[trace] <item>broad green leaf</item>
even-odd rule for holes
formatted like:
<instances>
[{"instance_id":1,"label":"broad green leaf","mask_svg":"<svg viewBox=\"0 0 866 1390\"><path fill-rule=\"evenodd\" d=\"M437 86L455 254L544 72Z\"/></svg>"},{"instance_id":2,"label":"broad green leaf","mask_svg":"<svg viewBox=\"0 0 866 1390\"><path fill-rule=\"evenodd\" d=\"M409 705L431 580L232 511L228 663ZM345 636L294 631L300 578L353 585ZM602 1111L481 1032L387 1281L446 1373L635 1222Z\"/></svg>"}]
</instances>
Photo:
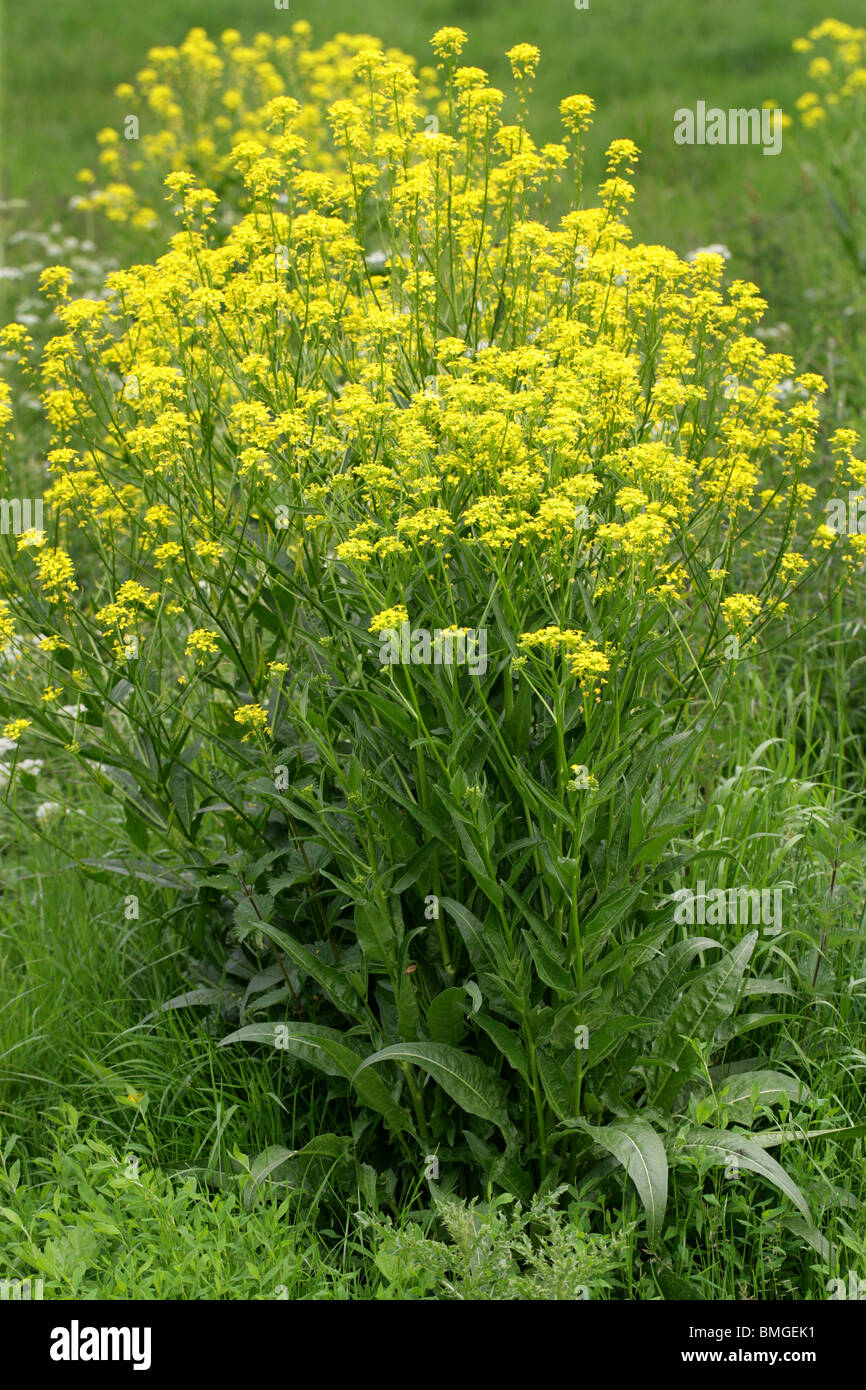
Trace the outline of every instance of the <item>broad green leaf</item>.
<instances>
[{"instance_id":1,"label":"broad green leaf","mask_svg":"<svg viewBox=\"0 0 866 1390\"><path fill-rule=\"evenodd\" d=\"M781 1220L784 1227L803 1240L813 1249L825 1263L829 1265L833 1264L836 1253L836 1249L817 1228L800 1216L794 1215L788 1215Z\"/></svg>"},{"instance_id":2,"label":"broad green leaf","mask_svg":"<svg viewBox=\"0 0 866 1390\"><path fill-rule=\"evenodd\" d=\"M361 1053L346 1045L345 1036L334 1029L319 1025L292 1021L283 1024L265 1023L247 1025L220 1041L220 1047L239 1041L253 1041L269 1043L277 1051L286 1051L328 1075L341 1077L349 1081L362 1101L383 1116L390 1129L412 1131L411 1117L394 1099L379 1075L375 1073L358 1076Z\"/></svg>"},{"instance_id":3,"label":"broad green leaf","mask_svg":"<svg viewBox=\"0 0 866 1390\"><path fill-rule=\"evenodd\" d=\"M150 1013L141 1022L145 1023L156 1017L158 1013L197 1005L214 1003L220 1001L223 997L225 992L223 988L209 987L200 987L178 994L171 999L162 1003L157 1009Z\"/></svg>"},{"instance_id":4,"label":"broad green leaf","mask_svg":"<svg viewBox=\"0 0 866 1390\"><path fill-rule=\"evenodd\" d=\"M574 1114L574 1088L564 1068L556 1058L546 1051L539 1049L536 1060L545 1096L559 1120L569 1120Z\"/></svg>"},{"instance_id":5,"label":"broad green leaf","mask_svg":"<svg viewBox=\"0 0 866 1390\"><path fill-rule=\"evenodd\" d=\"M342 1035L336 1030L321 1025L293 1022L263 1022L245 1025L220 1040L218 1045L223 1048L239 1042L261 1043L274 1049L275 1053L284 1052L301 1059L327 1075L338 1077L346 1075L345 1070L325 1046L325 1040L341 1043Z\"/></svg>"},{"instance_id":6,"label":"broad green leaf","mask_svg":"<svg viewBox=\"0 0 866 1390\"><path fill-rule=\"evenodd\" d=\"M355 931L367 964L372 967L382 967L392 974L396 971L397 952L399 945L394 922L390 920L381 906L374 902L356 904L354 916Z\"/></svg>"},{"instance_id":7,"label":"broad green leaf","mask_svg":"<svg viewBox=\"0 0 866 1390\"><path fill-rule=\"evenodd\" d=\"M749 1123L755 1110L763 1106L779 1104L785 1099L802 1100L808 1093L806 1087L794 1077L774 1070L752 1070L737 1073L718 1083L715 1088L715 1099L719 1107L732 1112L732 1117L739 1121L741 1114L745 1117L744 1122ZM712 1103L712 1097L707 1097L707 1103Z\"/></svg>"},{"instance_id":8,"label":"broad green leaf","mask_svg":"<svg viewBox=\"0 0 866 1390\"><path fill-rule=\"evenodd\" d=\"M194 824L195 802L194 780L188 768L182 762L175 762L171 769L168 780L168 785L170 796L182 826L189 832Z\"/></svg>"},{"instance_id":9,"label":"broad green leaf","mask_svg":"<svg viewBox=\"0 0 866 1390\"><path fill-rule=\"evenodd\" d=\"M656 1271L655 1277L658 1286L666 1301L680 1301L705 1300L705 1296L697 1290L695 1286L670 1270L661 1268Z\"/></svg>"},{"instance_id":10,"label":"broad green leaf","mask_svg":"<svg viewBox=\"0 0 866 1390\"><path fill-rule=\"evenodd\" d=\"M276 1174L280 1174L278 1181L291 1187L302 1187L309 1168L316 1162L334 1162L346 1156L351 1146L351 1140L347 1137L334 1134L322 1134L315 1137L297 1151L276 1145L270 1146L257 1155L250 1167L250 1181L244 1189L244 1208L249 1210L260 1187Z\"/></svg>"},{"instance_id":11,"label":"broad green leaf","mask_svg":"<svg viewBox=\"0 0 866 1390\"><path fill-rule=\"evenodd\" d=\"M692 1039L705 1043L711 1043L720 1024L733 1013L739 1000L744 974L759 934L753 930L715 965L701 974L675 1006L657 1039L653 1055L659 1058L661 1080L652 1103L664 1108L670 1105L679 1090L699 1066L699 1059L691 1046Z\"/></svg>"},{"instance_id":12,"label":"broad green leaf","mask_svg":"<svg viewBox=\"0 0 866 1390\"><path fill-rule=\"evenodd\" d=\"M729 1166L734 1160L740 1168L753 1172L775 1187L790 1199L810 1224L814 1225L808 1205L800 1190L781 1166L746 1134L701 1128L697 1128L690 1131L676 1143L671 1153L672 1161L683 1155L706 1157L713 1165Z\"/></svg>"},{"instance_id":13,"label":"broad green leaf","mask_svg":"<svg viewBox=\"0 0 866 1390\"><path fill-rule=\"evenodd\" d=\"M654 1020L631 1015L617 1015L589 1033L589 1044L586 1056L586 1067L587 1071L602 1063L616 1048L623 1037L630 1033L655 1026Z\"/></svg>"},{"instance_id":14,"label":"broad green leaf","mask_svg":"<svg viewBox=\"0 0 866 1390\"><path fill-rule=\"evenodd\" d=\"M602 1126L593 1126L584 1121L579 1121L579 1127L618 1161L635 1187L646 1212L649 1239L653 1242L661 1230L667 1204L668 1188L668 1160L662 1140L648 1123L640 1119L631 1119L625 1122Z\"/></svg>"},{"instance_id":15,"label":"broad green leaf","mask_svg":"<svg viewBox=\"0 0 866 1390\"><path fill-rule=\"evenodd\" d=\"M504 1086L494 1073L475 1057L450 1046L429 1042L409 1043L403 1042L385 1048L366 1058L358 1070L360 1071L386 1060L411 1063L426 1071L463 1110L493 1122L506 1134L512 1129L507 1110Z\"/></svg>"},{"instance_id":16,"label":"broad green leaf","mask_svg":"<svg viewBox=\"0 0 866 1390\"><path fill-rule=\"evenodd\" d=\"M543 982L556 991L561 994L569 995L574 993L576 988L574 981L567 971L552 958L544 949L539 942L527 935L526 944L531 955L538 975Z\"/></svg>"},{"instance_id":17,"label":"broad green leaf","mask_svg":"<svg viewBox=\"0 0 866 1390\"><path fill-rule=\"evenodd\" d=\"M457 1047L465 1035L467 1027L466 1015L469 1002L465 990L457 987L444 989L431 1001L426 1020L430 1039L434 1042Z\"/></svg>"},{"instance_id":18,"label":"broad green leaf","mask_svg":"<svg viewBox=\"0 0 866 1390\"><path fill-rule=\"evenodd\" d=\"M462 904L448 897L440 897L439 906L456 922L468 954L475 969L479 971L487 970L496 964L491 950L491 939L485 932L484 924Z\"/></svg>"},{"instance_id":19,"label":"broad green leaf","mask_svg":"<svg viewBox=\"0 0 866 1390\"><path fill-rule=\"evenodd\" d=\"M323 961L311 950L278 928L268 923L260 923L259 928L264 936L282 949L292 960L324 989L334 1003L355 1020L360 1019L364 1011L360 988L343 969L330 965Z\"/></svg>"},{"instance_id":20,"label":"broad green leaf","mask_svg":"<svg viewBox=\"0 0 866 1390\"><path fill-rule=\"evenodd\" d=\"M501 1054L513 1069L517 1071L527 1085L530 1085L530 1071L528 1057L519 1036L508 1026L484 1013L479 1012L474 1016L474 1020L492 1040Z\"/></svg>"},{"instance_id":21,"label":"broad green leaf","mask_svg":"<svg viewBox=\"0 0 866 1390\"><path fill-rule=\"evenodd\" d=\"M764 1149L778 1146L784 1143L800 1143L817 1139L830 1138L856 1138L866 1136L866 1122L854 1125L835 1127L809 1131L790 1130L782 1131L771 1131L750 1134L752 1142Z\"/></svg>"},{"instance_id":22,"label":"broad green leaf","mask_svg":"<svg viewBox=\"0 0 866 1390\"><path fill-rule=\"evenodd\" d=\"M617 1013L625 1016L650 1019L659 1026L668 1013L685 971L692 956L702 951L722 948L719 942L707 937L700 937L673 944L665 951L639 965L632 980L617 1001ZM627 1033L615 1047L616 1061L609 1073L610 1083L615 1092L638 1057L638 1047L630 1041L625 1041L631 1036Z\"/></svg>"}]
</instances>

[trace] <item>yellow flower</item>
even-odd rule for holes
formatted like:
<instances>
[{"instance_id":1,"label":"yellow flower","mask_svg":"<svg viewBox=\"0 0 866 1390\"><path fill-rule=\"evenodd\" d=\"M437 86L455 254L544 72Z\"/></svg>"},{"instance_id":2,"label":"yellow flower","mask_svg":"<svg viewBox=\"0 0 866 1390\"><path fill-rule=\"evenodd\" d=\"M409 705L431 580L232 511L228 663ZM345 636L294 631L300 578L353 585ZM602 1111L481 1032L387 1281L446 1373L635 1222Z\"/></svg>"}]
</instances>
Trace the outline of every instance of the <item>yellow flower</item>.
<instances>
[{"instance_id":1,"label":"yellow flower","mask_svg":"<svg viewBox=\"0 0 866 1390\"><path fill-rule=\"evenodd\" d=\"M217 634L211 630L199 628L192 631L186 640L185 654L189 656L194 655L197 665L202 666L206 664L208 657L219 649Z\"/></svg>"},{"instance_id":2,"label":"yellow flower","mask_svg":"<svg viewBox=\"0 0 866 1390\"><path fill-rule=\"evenodd\" d=\"M57 265L45 268L41 273L39 283L40 289L50 297L53 293L60 298L66 297L73 278L73 273L68 267Z\"/></svg>"},{"instance_id":3,"label":"yellow flower","mask_svg":"<svg viewBox=\"0 0 866 1390\"><path fill-rule=\"evenodd\" d=\"M459 28L446 26L438 30L431 40L431 45L437 55L442 58L458 56L467 40L467 34Z\"/></svg>"},{"instance_id":4,"label":"yellow flower","mask_svg":"<svg viewBox=\"0 0 866 1390\"><path fill-rule=\"evenodd\" d=\"M741 630L752 625L761 611L761 602L756 596L747 594L735 594L724 600L722 604L723 617L728 627Z\"/></svg>"},{"instance_id":5,"label":"yellow flower","mask_svg":"<svg viewBox=\"0 0 866 1390\"><path fill-rule=\"evenodd\" d=\"M513 75L516 80L534 76L540 57L540 50L533 45L526 43L521 43L512 47L506 55L510 63Z\"/></svg>"},{"instance_id":6,"label":"yellow flower","mask_svg":"<svg viewBox=\"0 0 866 1390\"><path fill-rule=\"evenodd\" d=\"M0 599L0 652L5 652L9 647L15 636L15 626L11 609L6 601Z\"/></svg>"},{"instance_id":7,"label":"yellow flower","mask_svg":"<svg viewBox=\"0 0 866 1390\"><path fill-rule=\"evenodd\" d=\"M50 601L69 598L77 589L74 566L69 556L63 550L59 549L43 549L34 556L43 592Z\"/></svg>"},{"instance_id":8,"label":"yellow flower","mask_svg":"<svg viewBox=\"0 0 866 1390\"><path fill-rule=\"evenodd\" d=\"M389 629L397 629L409 620L408 611L404 605L398 605L382 611L373 617L368 628L369 633L377 633Z\"/></svg>"},{"instance_id":9,"label":"yellow flower","mask_svg":"<svg viewBox=\"0 0 866 1390\"><path fill-rule=\"evenodd\" d=\"M587 129L592 124L592 117L595 107L593 100L588 95L580 94L563 99L560 104L560 112L566 129L574 133L579 133Z\"/></svg>"},{"instance_id":10,"label":"yellow flower","mask_svg":"<svg viewBox=\"0 0 866 1390\"><path fill-rule=\"evenodd\" d=\"M780 565L780 574L782 579L787 582L797 578L810 567L807 558L795 552L788 552L782 558Z\"/></svg>"},{"instance_id":11,"label":"yellow flower","mask_svg":"<svg viewBox=\"0 0 866 1390\"><path fill-rule=\"evenodd\" d=\"M604 677L610 668L609 658L596 642L579 630L564 629L551 625L543 629L521 635L517 645L523 653L539 650L552 653L560 649L565 657L570 673L577 676L583 690L599 693L601 684L605 683Z\"/></svg>"}]
</instances>

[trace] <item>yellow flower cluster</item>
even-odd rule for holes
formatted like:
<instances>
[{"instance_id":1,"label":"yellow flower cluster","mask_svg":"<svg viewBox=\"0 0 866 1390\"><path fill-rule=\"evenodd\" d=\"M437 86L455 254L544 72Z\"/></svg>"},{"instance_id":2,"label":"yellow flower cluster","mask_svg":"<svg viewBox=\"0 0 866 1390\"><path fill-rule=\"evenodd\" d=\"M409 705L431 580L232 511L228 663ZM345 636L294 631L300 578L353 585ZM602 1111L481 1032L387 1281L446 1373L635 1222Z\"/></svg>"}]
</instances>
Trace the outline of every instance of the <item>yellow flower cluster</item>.
<instances>
[{"instance_id":1,"label":"yellow flower cluster","mask_svg":"<svg viewBox=\"0 0 866 1390\"><path fill-rule=\"evenodd\" d=\"M254 735L271 735L271 730L268 724L268 718L267 711L259 704L249 704L236 709L234 713L234 721L248 729L242 741L247 742Z\"/></svg>"},{"instance_id":2,"label":"yellow flower cluster","mask_svg":"<svg viewBox=\"0 0 866 1390\"><path fill-rule=\"evenodd\" d=\"M371 633L409 621L407 604L429 628L508 623L525 665L545 653L562 654L549 668L598 696L636 631L657 620L686 667L702 655L700 636L780 611L780 600L821 558L825 535L808 509L816 494L804 483L818 428L822 383L753 333L766 307L754 284L722 286L723 259L705 252L686 262L665 246L634 244L626 218L636 146L627 138L613 141L596 201L584 204L582 150L594 103L580 93L562 101L562 141L536 145L521 101L539 58L531 44L510 51L521 108L516 125L504 122L504 97L478 68L459 66L463 31L446 27L432 40L440 77L365 37L342 36L316 50L302 24L283 42L224 34L216 45L196 30L178 49L157 49L134 87L172 137L140 148L143 164L164 175L179 223L160 256L111 273L99 299L70 299L70 273L55 266L42 277L59 325L37 363L51 432L49 499L70 535L25 550L41 588L29 629L71 647L75 671L92 659L94 630L113 631L116 653L181 679L183 701L206 700L227 714L226 667L237 658L239 684L251 701L233 713L250 735L270 732L262 699L291 633L281 614L289 592L317 618L333 599L347 627L368 612ZM855 437L837 438L837 457L852 479L866 481ZM58 648L41 650L38 691L58 685ZM105 167L119 178L122 142L104 136ZM273 608L279 638L265 651L258 620ZM202 112L217 100L225 121L204 138ZM0 643L12 640L11 611L0 609ZM182 656L194 657L201 679L187 680ZM87 557L81 593L71 555ZM23 356L32 350L20 333L9 340ZM206 668L219 647L219 676ZM539 626L554 613L563 627Z\"/></svg>"},{"instance_id":3,"label":"yellow flower cluster","mask_svg":"<svg viewBox=\"0 0 866 1390\"><path fill-rule=\"evenodd\" d=\"M599 694L610 666L609 657L592 638L587 638L582 631L560 628L554 625L533 632L522 634L517 644L522 653L546 652L550 653L563 652L570 674L577 677L583 690Z\"/></svg>"},{"instance_id":4,"label":"yellow flower cluster","mask_svg":"<svg viewBox=\"0 0 866 1390\"><path fill-rule=\"evenodd\" d=\"M289 163L300 176L303 161L307 195L326 207L348 175L345 161L335 151L326 115L336 101L364 102L368 94L368 74L358 59L379 49L378 41L367 35L339 34L319 47L313 45L310 24L300 20L284 35L259 34L247 44L236 29L226 29L215 42L200 28L192 29L180 45L152 47L134 82L121 84L115 91L122 113L118 128L107 127L98 134L98 173L90 168L80 170L78 206L140 231L156 230L164 215L163 182L172 175L171 186L189 211L193 175L208 191L203 202L212 207L217 196L234 181L239 157L253 162L258 190L266 189L266 170L274 180ZM433 69L423 71L424 91L432 102L437 96ZM393 49L388 56L403 67L412 68L413 59ZM192 198L201 198L202 189L193 189Z\"/></svg>"},{"instance_id":5,"label":"yellow flower cluster","mask_svg":"<svg viewBox=\"0 0 866 1390\"><path fill-rule=\"evenodd\" d=\"M811 56L807 73L816 86L801 95L796 104L801 122L807 129L822 125L839 111L857 104L862 109L866 95L866 28L859 28L834 19L828 19L813 27L806 37L795 40L793 46L796 52Z\"/></svg>"},{"instance_id":6,"label":"yellow flower cluster","mask_svg":"<svg viewBox=\"0 0 866 1390\"><path fill-rule=\"evenodd\" d=\"M207 629L195 629L187 638L185 651L187 656L193 655L197 665L205 665L209 656L219 649L217 634Z\"/></svg>"}]
</instances>

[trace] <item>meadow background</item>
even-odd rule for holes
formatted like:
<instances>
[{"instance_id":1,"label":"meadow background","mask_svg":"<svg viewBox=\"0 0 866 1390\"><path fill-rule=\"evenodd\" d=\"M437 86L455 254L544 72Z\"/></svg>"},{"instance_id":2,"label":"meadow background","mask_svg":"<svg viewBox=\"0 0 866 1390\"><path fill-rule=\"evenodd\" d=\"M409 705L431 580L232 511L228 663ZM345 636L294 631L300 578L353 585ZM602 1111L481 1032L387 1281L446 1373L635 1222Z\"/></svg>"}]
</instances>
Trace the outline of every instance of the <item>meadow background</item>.
<instances>
[{"instance_id":1,"label":"meadow background","mask_svg":"<svg viewBox=\"0 0 866 1390\"><path fill-rule=\"evenodd\" d=\"M75 788L66 815L38 814L38 773L24 774L0 824L0 1202L6 1277L41 1276L55 1297L515 1297L527 1288L478 1282L476 1267L442 1264L440 1249L398 1259L372 1191L360 1187L353 1203L276 1204L246 1195L242 1176L256 1153L317 1130L322 1090L307 1084L287 1097L244 1052L224 1050L189 1010L153 1011L191 986L186 955L174 935L173 902L155 886L138 919L122 920L114 888L69 869L85 841L90 854L111 852L101 791ZM32 256L64 261L65 237L86 238L85 259L111 258L109 227L86 228L71 206L77 169L95 162L95 132L121 118L114 88L141 68L150 45L179 43L191 27L278 33L290 22L308 18L319 41L338 31L371 33L427 62L432 31L454 23L470 33L463 61L477 64L508 89L506 50L524 40L542 49L531 109L537 141L559 137L558 101L573 91L588 91L598 108L586 182L597 182L608 141L629 136L641 148L633 226L636 240L669 245L680 253L718 242L730 248L729 274L756 281L770 306L766 321L803 370L823 371L831 382L830 417L854 425L862 421L864 362L855 310L858 281L847 266L822 192L803 170L797 131L787 131L781 156L766 158L759 148L680 149L673 143L673 111L701 100L725 108L774 103L789 112L808 83L791 41L828 16L861 23L863 5L852 0L702 0L593 0L584 12L564 0L497 0L293 2L288 12L248 0L153 0L145 6L59 0L47 14L35 6L3 4L0 266L20 266L27 230L38 233ZM782 1052L801 1061L813 1093L827 1100L821 1123L863 1120L862 903L866 884L859 801L863 770L862 593L833 604L800 644L776 651L731 710L725 734L744 773L714 785L712 748L703 771L709 831L772 866L779 845L815 832L806 857L814 885L801 896L805 979L824 991L818 1008L805 1003L782 1027ZM816 1170L842 1197L821 1228L833 1246L805 1234L780 1196L762 1188L737 1194L675 1192L667 1252L651 1258L637 1233L637 1208L596 1212L594 1230L609 1236L603 1253L584 1252L581 1276L603 1297L825 1298L829 1273L866 1272L863 1147L795 1151L789 1170L806 1194L817 1194ZM557 1296L555 1272L565 1260L553 1237L536 1275L537 1296ZM0 279L0 318L13 317L21 290L10 277ZM839 928L838 953L817 953L817 934ZM517 1225L493 1233L509 1250L519 1248ZM467 1231L451 1231L453 1249L466 1252ZM117 1154L137 1155L140 1164L118 1169Z\"/></svg>"}]
</instances>

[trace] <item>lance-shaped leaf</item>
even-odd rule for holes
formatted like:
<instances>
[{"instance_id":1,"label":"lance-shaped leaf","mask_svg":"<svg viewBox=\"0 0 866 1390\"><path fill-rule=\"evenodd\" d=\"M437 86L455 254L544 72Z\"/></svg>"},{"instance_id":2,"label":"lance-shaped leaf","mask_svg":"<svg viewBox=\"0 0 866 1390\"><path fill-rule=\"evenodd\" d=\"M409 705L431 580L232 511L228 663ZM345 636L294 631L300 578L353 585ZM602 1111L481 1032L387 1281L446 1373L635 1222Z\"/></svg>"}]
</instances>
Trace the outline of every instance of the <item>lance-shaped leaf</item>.
<instances>
[{"instance_id":1,"label":"lance-shaped leaf","mask_svg":"<svg viewBox=\"0 0 866 1390\"><path fill-rule=\"evenodd\" d=\"M243 1041L263 1042L299 1058L327 1075L341 1077L349 1081L362 1101L383 1116L389 1128L397 1131L414 1129L410 1116L394 1099L381 1077L374 1073L358 1076L360 1055L345 1043L343 1034L319 1024L292 1022L282 1023L258 1023L245 1026L221 1040L220 1047Z\"/></svg>"},{"instance_id":2,"label":"lance-shaped leaf","mask_svg":"<svg viewBox=\"0 0 866 1390\"><path fill-rule=\"evenodd\" d=\"M611 1155L625 1170L636 1189L646 1213L649 1240L653 1241L660 1232L666 1209L668 1192L668 1160L662 1140L647 1122L639 1119L632 1119L625 1122L598 1127L579 1120L579 1127Z\"/></svg>"},{"instance_id":3,"label":"lance-shaped leaf","mask_svg":"<svg viewBox=\"0 0 866 1390\"><path fill-rule=\"evenodd\" d=\"M670 1154L673 1161L679 1156L702 1157L714 1165L730 1166L733 1162L739 1167L753 1172L775 1187L790 1199L810 1224L814 1225L808 1205L801 1191L781 1166L746 1134L705 1128L696 1128L689 1131L676 1145Z\"/></svg>"},{"instance_id":4,"label":"lance-shaped leaf","mask_svg":"<svg viewBox=\"0 0 866 1390\"><path fill-rule=\"evenodd\" d=\"M293 962L313 978L327 993L335 1005L357 1020L363 1012L363 1006L360 991L348 974L340 968L330 965L323 961L310 949L270 923L260 922L258 927L262 934L285 952Z\"/></svg>"},{"instance_id":5,"label":"lance-shaped leaf","mask_svg":"<svg viewBox=\"0 0 866 1390\"><path fill-rule=\"evenodd\" d=\"M753 931L745 937L715 965L700 975L675 1006L658 1037L654 1051L660 1062L660 1081L652 1104L664 1108L669 1106L679 1090L700 1065L700 1060L692 1046L692 1040L711 1044L720 1024L733 1013L738 1001L746 968L757 941L758 933Z\"/></svg>"},{"instance_id":6,"label":"lance-shaped leaf","mask_svg":"<svg viewBox=\"0 0 866 1390\"><path fill-rule=\"evenodd\" d=\"M777 1071L761 1069L736 1073L717 1083L714 1096L709 1096L700 1104L706 1111L705 1116L700 1115L696 1118L712 1118L716 1110L724 1108L735 1122L749 1123L756 1109L781 1103L784 1099L801 1100L807 1095L807 1088L794 1077Z\"/></svg>"}]
</instances>

